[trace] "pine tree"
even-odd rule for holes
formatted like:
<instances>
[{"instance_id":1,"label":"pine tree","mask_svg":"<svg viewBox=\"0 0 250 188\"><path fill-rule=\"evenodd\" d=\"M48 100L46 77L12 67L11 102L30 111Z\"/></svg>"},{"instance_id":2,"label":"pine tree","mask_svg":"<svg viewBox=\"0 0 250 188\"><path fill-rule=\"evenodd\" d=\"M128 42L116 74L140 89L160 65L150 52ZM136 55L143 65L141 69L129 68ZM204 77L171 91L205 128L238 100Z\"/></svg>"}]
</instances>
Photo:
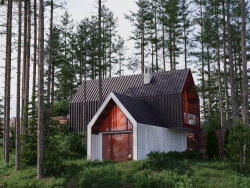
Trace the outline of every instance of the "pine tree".
<instances>
[{"instance_id":1,"label":"pine tree","mask_svg":"<svg viewBox=\"0 0 250 188\"><path fill-rule=\"evenodd\" d=\"M130 11L131 15L125 15L125 19L128 19L132 24L135 28L136 29L132 31L132 34L135 36L130 36L129 40L134 40L136 41L135 46L135 48L140 50L140 52L138 53L133 53L136 55L140 55L141 57L141 61L140 59L141 65L141 74L145 73L144 72L145 54L145 47L147 46L148 42L145 40L146 36L145 36L148 29L148 23L153 17L152 12L150 12L150 6L148 1L146 0L138 0L136 3L138 7L139 8L137 12L134 12Z\"/></svg>"}]
</instances>

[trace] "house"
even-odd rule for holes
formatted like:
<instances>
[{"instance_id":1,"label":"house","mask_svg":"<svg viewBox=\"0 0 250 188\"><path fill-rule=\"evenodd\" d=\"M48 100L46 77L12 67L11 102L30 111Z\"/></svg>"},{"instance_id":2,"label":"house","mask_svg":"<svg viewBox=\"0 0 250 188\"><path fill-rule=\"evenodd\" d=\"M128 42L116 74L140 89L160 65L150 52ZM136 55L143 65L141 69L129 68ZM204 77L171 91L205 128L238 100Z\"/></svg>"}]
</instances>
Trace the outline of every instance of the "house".
<instances>
[{"instance_id":1,"label":"house","mask_svg":"<svg viewBox=\"0 0 250 188\"><path fill-rule=\"evenodd\" d=\"M87 81L86 98L86 121L84 121L84 113L83 109L84 103L84 84L81 85L71 102L70 107L70 130L76 130L81 132L87 129L87 157L92 160L101 160L104 158L118 161L137 160L144 159L151 150L162 151L166 152L175 150L179 151L183 151L187 149L187 144L186 131L200 130L200 118L199 99L190 69L176 70L168 71L164 72L152 73L150 68L145 68L144 75L142 74L103 79L103 102L101 106L98 105L99 92L99 87L98 80L91 80Z\"/></svg>"}]
</instances>

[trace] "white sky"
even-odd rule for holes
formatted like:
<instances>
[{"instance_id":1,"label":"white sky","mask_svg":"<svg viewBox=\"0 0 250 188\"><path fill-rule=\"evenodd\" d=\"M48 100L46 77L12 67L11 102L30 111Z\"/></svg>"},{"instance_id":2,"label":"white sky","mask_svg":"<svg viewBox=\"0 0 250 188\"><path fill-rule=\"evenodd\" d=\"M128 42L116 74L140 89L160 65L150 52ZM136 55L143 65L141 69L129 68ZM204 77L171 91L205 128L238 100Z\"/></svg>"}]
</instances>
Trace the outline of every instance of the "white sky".
<instances>
[{"instance_id":1,"label":"white sky","mask_svg":"<svg viewBox=\"0 0 250 188\"><path fill-rule=\"evenodd\" d=\"M118 17L118 25L119 25L117 29L118 33L117 34L121 36L126 41L125 45L130 49L127 52L126 56L131 55L134 51L134 41L127 41L127 40L131 34L132 28L131 24L124 18L124 14L130 14L129 11L130 10L134 12L137 10L137 6L134 0L108 0L104 4L112 11L114 12L115 17ZM77 21L79 22L86 17L90 17L92 14L97 13L97 9L93 6L96 4L96 1L90 0L68 0L66 6L65 6L68 10L69 14L73 14L71 18L75 20L75 25ZM3 58L5 57L5 47L1 45L5 44L5 36L0 36L0 77L0 97L2 98L4 94L4 70L5 62ZM11 117L15 117L16 109L16 69L13 69L11 75L12 75L11 86ZM16 60L15 58L17 53L14 48L12 55L13 60L11 65L16 68ZM64 10L56 10L56 15L57 24L61 16L64 12ZM30 73L30 88L32 85L32 76L33 68L31 62ZM184 63L183 63L179 65L178 64L177 69L184 68ZM45 19L45 23L48 25L49 21L49 17L47 16ZM15 27L17 26L17 22L13 20L13 26ZM126 70L124 74L131 74L133 73ZM33 55L33 50L31 47L31 55ZM0 12L0 16L2 16L3 12ZM166 67L168 68L169 66L167 63ZM136 73L140 73L139 69ZM45 12L48 15L49 11ZM61 3L61 0L57 1ZM0 21L2 20L0 17ZM47 30L48 32L48 26ZM168 62L168 60L165 61Z\"/></svg>"}]
</instances>

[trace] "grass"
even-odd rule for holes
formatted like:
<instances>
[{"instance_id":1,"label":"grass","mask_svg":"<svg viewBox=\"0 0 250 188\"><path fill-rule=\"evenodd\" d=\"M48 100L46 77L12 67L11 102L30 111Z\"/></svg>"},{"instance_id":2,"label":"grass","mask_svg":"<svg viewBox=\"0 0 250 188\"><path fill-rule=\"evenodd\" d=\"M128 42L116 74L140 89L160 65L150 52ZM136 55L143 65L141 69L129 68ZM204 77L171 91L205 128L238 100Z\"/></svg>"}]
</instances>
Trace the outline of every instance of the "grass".
<instances>
[{"instance_id":1,"label":"grass","mask_svg":"<svg viewBox=\"0 0 250 188\"><path fill-rule=\"evenodd\" d=\"M36 166L21 165L21 170L17 172L15 170L15 158L14 153L10 153L10 161L8 165L5 165L1 154L0 159L0 187L18 187L16 186L27 187L39 186L41 187L48 186L93 187L163 187L161 188L170 187L249 187L250 183L250 173L241 173L233 169L223 160L212 161L208 160L183 160L181 161L171 160L160 163L161 164L147 160L125 162L103 161L104 162L96 161L92 162L83 157L69 154L65 155L64 163L65 167L63 171L58 174L51 177L45 177L41 180L37 180L36 175ZM0 139L0 152L2 155L2 143Z\"/></svg>"}]
</instances>

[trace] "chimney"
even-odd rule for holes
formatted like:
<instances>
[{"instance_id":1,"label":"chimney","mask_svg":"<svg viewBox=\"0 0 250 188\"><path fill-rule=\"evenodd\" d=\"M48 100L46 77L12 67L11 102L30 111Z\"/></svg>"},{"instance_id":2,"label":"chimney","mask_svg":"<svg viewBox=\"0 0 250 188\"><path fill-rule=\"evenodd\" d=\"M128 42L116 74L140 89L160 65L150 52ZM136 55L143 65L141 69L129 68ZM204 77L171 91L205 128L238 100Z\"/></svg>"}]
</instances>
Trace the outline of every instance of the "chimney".
<instances>
[{"instance_id":1,"label":"chimney","mask_svg":"<svg viewBox=\"0 0 250 188\"><path fill-rule=\"evenodd\" d=\"M151 68L147 67L144 67L144 84L150 84L151 79L152 77L152 72Z\"/></svg>"}]
</instances>

